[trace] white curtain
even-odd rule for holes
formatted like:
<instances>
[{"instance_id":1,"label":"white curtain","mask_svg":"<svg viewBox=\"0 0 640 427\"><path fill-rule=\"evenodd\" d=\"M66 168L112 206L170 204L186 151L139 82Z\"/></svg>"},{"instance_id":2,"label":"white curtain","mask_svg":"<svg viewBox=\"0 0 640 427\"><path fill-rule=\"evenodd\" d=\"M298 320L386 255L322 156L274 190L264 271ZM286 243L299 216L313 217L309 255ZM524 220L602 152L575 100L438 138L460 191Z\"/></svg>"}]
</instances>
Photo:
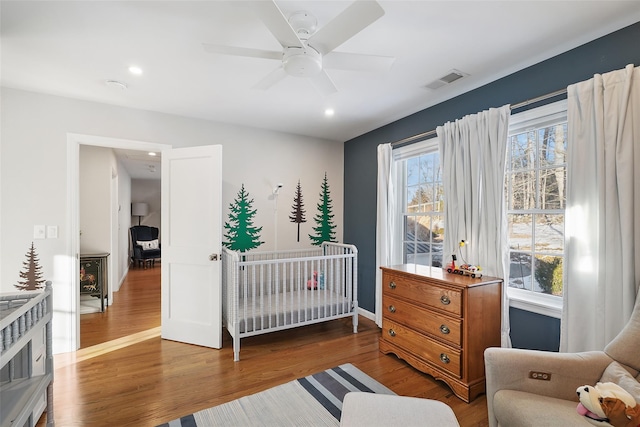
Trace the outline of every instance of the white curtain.
<instances>
[{"instance_id":1,"label":"white curtain","mask_svg":"<svg viewBox=\"0 0 640 427\"><path fill-rule=\"evenodd\" d=\"M510 110L510 106L506 105L499 108L481 112L446 124L436 129L439 138L445 202L445 227L444 254L459 254L469 263L481 266L483 274L504 278L501 339L503 347L510 347L509 328L509 305L506 291L508 282L508 248L504 193L504 179ZM467 243L460 253L458 243L464 239Z\"/></svg>"},{"instance_id":2,"label":"white curtain","mask_svg":"<svg viewBox=\"0 0 640 427\"><path fill-rule=\"evenodd\" d=\"M560 351L570 352L600 350L618 334L630 317L640 282L640 69L629 64L625 69L595 76L591 79L568 87L567 192L563 304Z\"/></svg>"},{"instance_id":3,"label":"white curtain","mask_svg":"<svg viewBox=\"0 0 640 427\"><path fill-rule=\"evenodd\" d=\"M395 165L393 159L391 143L378 145L378 169L377 192L377 215L376 238L376 270L375 321L378 326L382 328L382 276L380 267L392 265L398 262L396 256L396 240L402 238L397 232L398 227L397 200L395 188Z\"/></svg>"}]
</instances>

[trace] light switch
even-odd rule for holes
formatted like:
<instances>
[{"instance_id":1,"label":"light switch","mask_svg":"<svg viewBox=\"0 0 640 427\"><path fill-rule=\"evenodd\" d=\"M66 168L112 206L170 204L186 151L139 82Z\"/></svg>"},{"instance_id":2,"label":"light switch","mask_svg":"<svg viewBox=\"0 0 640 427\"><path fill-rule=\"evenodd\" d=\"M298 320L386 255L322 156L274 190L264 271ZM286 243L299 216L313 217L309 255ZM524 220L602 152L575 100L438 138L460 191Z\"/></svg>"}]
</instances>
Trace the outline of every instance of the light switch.
<instances>
[{"instance_id":1,"label":"light switch","mask_svg":"<svg viewBox=\"0 0 640 427\"><path fill-rule=\"evenodd\" d=\"M58 228L59 227L51 225L53 226L47 226L47 238L58 238Z\"/></svg>"},{"instance_id":2,"label":"light switch","mask_svg":"<svg viewBox=\"0 0 640 427\"><path fill-rule=\"evenodd\" d=\"M33 238L36 239L45 239L46 237L46 226L44 225L34 225L34 231Z\"/></svg>"}]
</instances>

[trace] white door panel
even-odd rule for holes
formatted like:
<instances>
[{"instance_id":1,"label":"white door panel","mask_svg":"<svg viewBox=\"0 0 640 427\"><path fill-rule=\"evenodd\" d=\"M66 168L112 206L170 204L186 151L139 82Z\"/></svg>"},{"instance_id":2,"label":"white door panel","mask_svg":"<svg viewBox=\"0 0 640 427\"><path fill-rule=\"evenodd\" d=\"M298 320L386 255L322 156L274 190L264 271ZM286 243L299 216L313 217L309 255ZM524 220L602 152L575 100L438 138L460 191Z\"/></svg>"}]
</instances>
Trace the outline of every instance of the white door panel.
<instances>
[{"instance_id":1,"label":"white door panel","mask_svg":"<svg viewBox=\"0 0 640 427\"><path fill-rule=\"evenodd\" d=\"M221 252L221 186L222 146L200 146L162 151L162 319L161 336L167 339L221 349L222 340L221 314L222 310L221 275L221 262L218 257Z\"/></svg>"}]
</instances>

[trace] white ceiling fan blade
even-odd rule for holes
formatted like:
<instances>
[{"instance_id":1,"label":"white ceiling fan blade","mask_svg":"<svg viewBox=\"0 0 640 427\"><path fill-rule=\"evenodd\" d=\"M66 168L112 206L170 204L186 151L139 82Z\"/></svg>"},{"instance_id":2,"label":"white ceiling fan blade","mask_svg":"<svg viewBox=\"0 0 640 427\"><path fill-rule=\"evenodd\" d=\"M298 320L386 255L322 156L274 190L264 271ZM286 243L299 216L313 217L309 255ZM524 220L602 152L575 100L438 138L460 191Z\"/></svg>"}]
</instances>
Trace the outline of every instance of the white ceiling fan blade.
<instances>
[{"instance_id":1,"label":"white ceiling fan blade","mask_svg":"<svg viewBox=\"0 0 640 427\"><path fill-rule=\"evenodd\" d=\"M274 1L266 1L255 1L251 2L251 6L278 41L283 47L291 47L295 46L302 47L302 44L296 33L290 25L287 19Z\"/></svg>"},{"instance_id":2,"label":"white ceiling fan blade","mask_svg":"<svg viewBox=\"0 0 640 427\"><path fill-rule=\"evenodd\" d=\"M381 73L388 72L396 59L393 57L336 52L334 51L323 57L323 67L351 71L376 72Z\"/></svg>"},{"instance_id":3,"label":"white ceiling fan blade","mask_svg":"<svg viewBox=\"0 0 640 427\"><path fill-rule=\"evenodd\" d=\"M312 83L322 94L326 96L337 92L337 88L328 74L323 70L318 74L318 75L310 79Z\"/></svg>"},{"instance_id":4,"label":"white ceiling fan blade","mask_svg":"<svg viewBox=\"0 0 640 427\"><path fill-rule=\"evenodd\" d=\"M281 60L283 55L281 51L270 51L258 49L239 47L203 43L204 50L210 53L214 53L237 56Z\"/></svg>"},{"instance_id":5,"label":"white ceiling fan blade","mask_svg":"<svg viewBox=\"0 0 640 427\"><path fill-rule=\"evenodd\" d=\"M253 86L253 89L266 90L268 89L281 80L287 76L286 72L282 67L278 67L259 82Z\"/></svg>"},{"instance_id":6,"label":"white ceiling fan blade","mask_svg":"<svg viewBox=\"0 0 640 427\"><path fill-rule=\"evenodd\" d=\"M309 38L308 42L322 53L327 54L340 45L381 17L385 14L384 9L375 1L361 1L356 1L352 4L340 14L325 25Z\"/></svg>"}]
</instances>

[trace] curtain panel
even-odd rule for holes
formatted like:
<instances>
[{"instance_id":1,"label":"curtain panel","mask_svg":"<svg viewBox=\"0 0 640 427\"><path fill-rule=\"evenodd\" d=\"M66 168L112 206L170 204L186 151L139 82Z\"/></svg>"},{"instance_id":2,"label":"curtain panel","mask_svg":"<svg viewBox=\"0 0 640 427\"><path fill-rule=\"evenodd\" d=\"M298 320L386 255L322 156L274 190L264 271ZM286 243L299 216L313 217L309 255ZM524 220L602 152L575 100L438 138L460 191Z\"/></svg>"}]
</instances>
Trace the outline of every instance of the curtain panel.
<instances>
[{"instance_id":1,"label":"curtain panel","mask_svg":"<svg viewBox=\"0 0 640 427\"><path fill-rule=\"evenodd\" d=\"M506 210L504 195L504 180L510 109L509 105L467 116L454 122L450 122L436 128L439 139L445 203L445 234L443 254L458 254L460 250L467 262L480 265L484 274L504 278L503 291L501 342L503 347L510 347L509 328L509 304L506 290L508 282L508 250ZM462 239L467 243L464 248L459 248L459 243Z\"/></svg>"},{"instance_id":2,"label":"curtain panel","mask_svg":"<svg viewBox=\"0 0 640 427\"><path fill-rule=\"evenodd\" d=\"M640 284L640 68L629 65L623 69L596 76L589 80L568 86L567 192L563 306L560 351L567 352L601 350L620 332L631 316Z\"/></svg>"},{"instance_id":3,"label":"curtain panel","mask_svg":"<svg viewBox=\"0 0 640 427\"><path fill-rule=\"evenodd\" d=\"M396 194L395 183L396 166L393 157L391 143L378 145L377 213L376 238L376 268L375 321L378 326L382 328L382 273L379 267L392 265L398 263L397 248L397 241L402 238L398 227L398 202Z\"/></svg>"}]
</instances>

